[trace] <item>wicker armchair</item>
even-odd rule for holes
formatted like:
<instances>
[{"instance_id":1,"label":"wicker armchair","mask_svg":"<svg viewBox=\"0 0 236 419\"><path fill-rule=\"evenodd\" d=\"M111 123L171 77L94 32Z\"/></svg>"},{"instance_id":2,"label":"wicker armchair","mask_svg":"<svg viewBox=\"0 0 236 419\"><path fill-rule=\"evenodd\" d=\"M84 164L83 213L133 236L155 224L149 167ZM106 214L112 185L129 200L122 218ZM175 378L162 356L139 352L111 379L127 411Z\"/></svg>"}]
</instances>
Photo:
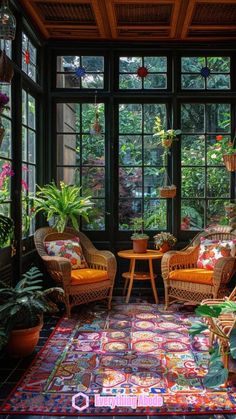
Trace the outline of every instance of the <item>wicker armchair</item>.
<instances>
[{"instance_id":1,"label":"wicker armchair","mask_svg":"<svg viewBox=\"0 0 236 419\"><path fill-rule=\"evenodd\" d=\"M167 309L169 305L177 301L200 303L204 299L223 297L229 294L227 284L234 273L236 268L234 257L223 257L218 260L213 271L208 271L204 269L197 268L197 264L200 242L200 235L198 235L196 240L187 248L182 251L170 251L163 255L161 267L165 290L165 308ZM231 240L236 239L236 235L232 233L215 232L211 232L203 235L205 239Z\"/></svg>"},{"instance_id":2,"label":"wicker armchair","mask_svg":"<svg viewBox=\"0 0 236 419\"><path fill-rule=\"evenodd\" d=\"M52 277L65 291L65 304L68 317L71 315L71 307L97 300L107 299L109 310L111 306L112 295L117 266L115 257L110 251L101 251L95 248L89 239L83 233L67 227L63 233L59 233L48 227L38 229L35 233L34 238L36 248L44 263L49 273ZM88 264L88 269L72 270L70 261L63 257L59 257L49 256L45 250L44 241L64 240L71 239L76 236L79 237L85 258ZM73 280L75 274L79 278Z\"/></svg>"}]
</instances>

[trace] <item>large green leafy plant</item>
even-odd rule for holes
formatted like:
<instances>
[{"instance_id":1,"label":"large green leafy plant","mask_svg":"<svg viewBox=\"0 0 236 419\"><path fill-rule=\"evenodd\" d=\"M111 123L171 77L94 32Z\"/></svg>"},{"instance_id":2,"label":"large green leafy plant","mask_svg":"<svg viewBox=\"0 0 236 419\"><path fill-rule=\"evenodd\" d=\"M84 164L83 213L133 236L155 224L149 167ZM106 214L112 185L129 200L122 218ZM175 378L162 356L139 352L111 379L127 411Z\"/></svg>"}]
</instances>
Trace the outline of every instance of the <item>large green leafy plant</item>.
<instances>
[{"instance_id":1,"label":"large green leafy plant","mask_svg":"<svg viewBox=\"0 0 236 419\"><path fill-rule=\"evenodd\" d=\"M82 216L88 222L88 211L92 208L93 204L91 201L89 196L85 197L81 197L81 188L75 185L67 185L63 182L60 182L60 188L53 182L42 187L38 187L35 200L35 214L42 210L47 217L47 221L53 220L53 228L57 229L59 232L63 232L68 222L70 222L75 229L79 229L79 217Z\"/></svg>"},{"instance_id":2,"label":"large green leafy plant","mask_svg":"<svg viewBox=\"0 0 236 419\"><path fill-rule=\"evenodd\" d=\"M209 361L208 372L204 377L203 382L206 387L217 387L223 384L227 381L229 372L227 368L225 368L222 359L222 350L216 341L213 346L210 350L210 357ZM198 306L196 310L196 314L202 317L206 317L214 319L219 317L222 313L234 313L236 310L236 302L230 301L225 301L223 303L211 306L207 305L202 305ZM235 318L235 323L231 324L232 328L230 333L228 335L224 333L222 329L217 326L217 322L214 322L214 327L210 325L210 330L217 336L217 335L228 343L230 354L233 359L236 359L236 328L234 328L236 321L236 316ZM189 332L193 336L201 333L209 328L209 326L205 323L198 321L192 325Z\"/></svg>"},{"instance_id":3,"label":"large green leafy plant","mask_svg":"<svg viewBox=\"0 0 236 419\"><path fill-rule=\"evenodd\" d=\"M29 271L24 274L22 278L15 287L8 287L0 280L0 349L7 343L11 330L16 329L27 329L38 325L44 312L57 312L57 306L53 301L53 299L62 299L64 292L61 288L57 287L42 290L42 274L36 267L32 267Z\"/></svg>"}]
</instances>

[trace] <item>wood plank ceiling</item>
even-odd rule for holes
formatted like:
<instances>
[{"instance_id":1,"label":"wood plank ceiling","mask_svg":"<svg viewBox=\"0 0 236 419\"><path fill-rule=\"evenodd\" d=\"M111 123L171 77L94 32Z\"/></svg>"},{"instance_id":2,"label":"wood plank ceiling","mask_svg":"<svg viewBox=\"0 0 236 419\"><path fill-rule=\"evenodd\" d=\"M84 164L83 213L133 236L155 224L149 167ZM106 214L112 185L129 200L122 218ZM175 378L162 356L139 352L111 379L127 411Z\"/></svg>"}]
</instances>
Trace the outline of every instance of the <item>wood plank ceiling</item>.
<instances>
[{"instance_id":1,"label":"wood plank ceiling","mask_svg":"<svg viewBox=\"0 0 236 419\"><path fill-rule=\"evenodd\" d=\"M38 27L43 36L48 39L113 40L157 41L164 40L201 41L224 40L236 40L236 0L145 0L26 0L19 0L25 11Z\"/></svg>"}]
</instances>

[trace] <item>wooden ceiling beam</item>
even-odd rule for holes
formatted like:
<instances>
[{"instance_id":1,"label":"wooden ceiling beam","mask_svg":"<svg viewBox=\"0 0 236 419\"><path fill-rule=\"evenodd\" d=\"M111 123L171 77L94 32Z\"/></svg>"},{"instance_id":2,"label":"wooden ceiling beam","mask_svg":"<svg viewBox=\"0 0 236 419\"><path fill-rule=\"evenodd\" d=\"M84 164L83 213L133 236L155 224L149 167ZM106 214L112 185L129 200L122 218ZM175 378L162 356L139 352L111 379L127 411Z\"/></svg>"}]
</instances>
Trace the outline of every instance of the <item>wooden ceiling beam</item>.
<instances>
[{"instance_id":1,"label":"wooden ceiling beam","mask_svg":"<svg viewBox=\"0 0 236 419\"><path fill-rule=\"evenodd\" d=\"M36 25L39 29L43 36L48 39L50 37L49 33L46 28L42 20L35 9L32 3L28 0L21 0L22 5L25 9L29 15L33 20Z\"/></svg>"},{"instance_id":2,"label":"wooden ceiling beam","mask_svg":"<svg viewBox=\"0 0 236 419\"><path fill-rule=\"evenodd\" d=\"M117 24L116 17L115 13L114 4L112 4L112 0L106 0L105 4L108 17L108 21L110 28L112 38L115 39L118 37L117 28Z\"/></svg>"},{"instance_id":3,"label":"wooden ceiling beam","mask_svg":"<svg viewBox=\"0 0 236 419\"><path fill-rule=\"evenodd\" d=\"M183 24L182 31L180 35L181 40L182 39L186 38L189 30L190 23L192 20L192 18L196 2L196 0L190 0L190 3L189 1L188 6L186 11L185 18Z\"/></svg>"}]
</instances>

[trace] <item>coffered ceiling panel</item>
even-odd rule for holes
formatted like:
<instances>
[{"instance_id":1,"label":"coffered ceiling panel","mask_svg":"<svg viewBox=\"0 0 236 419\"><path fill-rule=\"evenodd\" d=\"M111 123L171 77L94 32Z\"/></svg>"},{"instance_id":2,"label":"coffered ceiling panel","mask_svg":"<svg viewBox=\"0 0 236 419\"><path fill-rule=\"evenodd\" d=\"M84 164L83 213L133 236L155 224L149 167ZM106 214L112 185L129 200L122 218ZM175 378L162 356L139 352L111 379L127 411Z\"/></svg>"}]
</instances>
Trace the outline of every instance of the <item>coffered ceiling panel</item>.
<instances>
[{"instance_id":1,"label":"coffered ceiling panel","mask_svg":"<svg viewBox=\"0 0 236 419\"><path fill-rule=\"evenodd\" d=\"M201 40L236 40L236 0L151 0L145 1L139 0L19 0L29 18L33 20L45 38L50 39L98 39L127 40L184 40L188 41Z\"/></svg>"}]
</instances>

